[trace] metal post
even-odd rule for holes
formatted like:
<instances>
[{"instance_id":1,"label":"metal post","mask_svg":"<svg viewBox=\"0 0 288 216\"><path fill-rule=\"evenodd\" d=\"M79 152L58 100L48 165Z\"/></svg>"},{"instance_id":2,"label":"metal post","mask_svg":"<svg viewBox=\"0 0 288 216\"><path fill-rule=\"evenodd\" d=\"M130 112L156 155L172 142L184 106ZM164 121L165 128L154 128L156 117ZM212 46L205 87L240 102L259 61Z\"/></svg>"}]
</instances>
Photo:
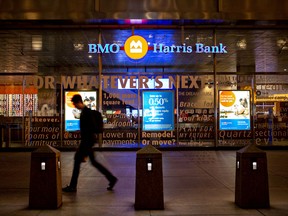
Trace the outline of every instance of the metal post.
<instances>
[{"instance_id":1,"label":"metal post","mask_svg":"<svg viewBox=\"0 0 288 216\"><path fill-rule=\"evenodd\" d=\"M217 114L218 108L218 102L217 97L218 91L216 78L216 55L217 54L213 53L213 67L214 85L214 114L215 120L214 120L215 138L215 147L219 146L218 145L218 113ZM216 33L214 28L213 33L213 42L215 46L216 44Z\"/></svg>"},{"instance_id":2,"label":"metal post","mask_svg":"<svg viewBox=\"0 0 288 216\"><path fill-rule=\"evenodd\" d=\"M101 83L102 79L102 53L98 53L98 59L99 63L98 67L99 71L98 76L99 76L98 89L98 110L102 113L103 109L102 111L102 81ZM99 147L102 147L103 141L103 139L102 134L99 134L98 139ZM101 44L102 40L101 36L102 38L101 29L99 32L98 39L98 43Z\"/></svg>"}]
</instances>

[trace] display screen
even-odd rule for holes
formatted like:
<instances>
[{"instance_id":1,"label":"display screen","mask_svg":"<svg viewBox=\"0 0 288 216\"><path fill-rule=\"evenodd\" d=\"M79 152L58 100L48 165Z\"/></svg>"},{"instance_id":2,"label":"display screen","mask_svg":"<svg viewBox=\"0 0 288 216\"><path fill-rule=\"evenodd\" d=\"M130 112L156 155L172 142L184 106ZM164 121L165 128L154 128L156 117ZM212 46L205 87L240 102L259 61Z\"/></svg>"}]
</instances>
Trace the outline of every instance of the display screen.
<instances>
[{"instance_id":1,"label":"display screen","mask_svg":"<svg viewBox=\"0 0 288 216\"><path fill-rule=\"evenodd\" d=\"M65 131L75 131L80 130L80 118L81 110L75 108L71 101L71 98L76 94L80 94L85 105L89 108L93 110L97 109L96 108L96 91L69 91L65 92Z\"/></svg>"},{"instance_id":2,"label":"display screen","mask_svg":"<svg viewBox=\"0 0 288 216\"><path fill-rule=\"evenodd\" d=\"M222 130L250 130L251 126L250 111L250 91L239 91L236 90L232 91L219 91L219 114L220 112L219 119L219 129Z\"/></svg>"},{"instance_id":3,"label":"display screen","mask_svg":"<svg viewBox=\"0 0 288 216\"><path fill-rule=\"evenodd\" d=\"M143 98L143 120L142 129L146 131L149 131L174 130L174 92L172 91L143 91L142 100Z\"/></svg>"}]
</instances>

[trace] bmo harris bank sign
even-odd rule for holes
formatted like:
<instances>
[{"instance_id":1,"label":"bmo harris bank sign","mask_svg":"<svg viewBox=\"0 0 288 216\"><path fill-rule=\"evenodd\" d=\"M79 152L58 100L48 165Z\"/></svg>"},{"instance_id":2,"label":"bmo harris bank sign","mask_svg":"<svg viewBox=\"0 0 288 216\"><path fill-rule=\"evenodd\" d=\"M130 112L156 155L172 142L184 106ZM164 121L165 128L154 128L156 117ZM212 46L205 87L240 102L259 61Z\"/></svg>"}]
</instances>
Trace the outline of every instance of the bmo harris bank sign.
<instances>
[{"instance_id":1,"label":"bmo harris bank sign","mask_svg":"<svg viewBox=\"0 0 288 216\"><path fill-rule=\"evenodd\" d=\"M195 46L186 46L185 44L181 45L166 45L159 43L154 43L152 47L148 47L148 42L141 36L137 35L133 35L126 40L124 46L124 51L127 56L132 59L140 59L144 57L147 53L149 48L155 53L211 53L223 54L227 53L227 48L221 42L217 45L212 46L208 46L204 44L200 43L196 43ZM122 49L118 44L112 43L114 44L88 44L88 53L92 54L95 53L112 53L116 54Z\"/></svg>"}]
</instances>

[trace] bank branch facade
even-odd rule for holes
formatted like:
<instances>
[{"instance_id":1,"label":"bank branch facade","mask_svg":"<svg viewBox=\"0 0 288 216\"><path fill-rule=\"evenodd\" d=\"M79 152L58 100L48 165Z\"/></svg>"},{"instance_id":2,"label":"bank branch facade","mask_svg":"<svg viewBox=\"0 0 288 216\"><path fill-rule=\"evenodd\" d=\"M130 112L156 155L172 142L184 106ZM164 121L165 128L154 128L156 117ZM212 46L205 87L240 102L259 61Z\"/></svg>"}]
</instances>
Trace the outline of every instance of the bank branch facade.
<instances>
[{"instance_id":1,"label":"bank branch facade","mask_svg":"<svg viewBox=\"0 0 288 216\"><path fill-rule=\"evenodd\" d=\"M270 22L250 25L236 24L232 26L224 20L182 20L118 19L102 21L87 21L82 26L66 23L62 25L50 22L46 25L35 23L11 23L2 20L0 34L1 43L0 56L0 90L1 148L35 148L46 144L59 148L76 148L80 142L79 123L80 112L71 103L70 99L75 94L81 94L87 107L101 111L104 123L104 131L95 145L104 148L139 148L150 144L160 148L186 148L205 147L209 148L232 147L241 147L253 143L260 146L288 146L288 73L287 69L288 53L288 26L275 24L272 28Z\"/></svg>"}]
</instances>

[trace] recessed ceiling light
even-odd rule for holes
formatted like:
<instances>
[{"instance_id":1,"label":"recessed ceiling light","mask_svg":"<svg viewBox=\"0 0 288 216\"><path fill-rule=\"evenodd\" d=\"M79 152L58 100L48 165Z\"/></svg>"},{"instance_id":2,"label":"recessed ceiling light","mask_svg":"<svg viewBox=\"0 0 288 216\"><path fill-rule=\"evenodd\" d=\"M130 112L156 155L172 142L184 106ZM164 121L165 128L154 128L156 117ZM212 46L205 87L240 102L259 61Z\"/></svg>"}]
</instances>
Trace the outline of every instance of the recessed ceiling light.
<instances>
[{"instance_id":1,"label":"recessed ceiling light","mask_svg":"<svg viewBox=\"0 0 288 216\"><path fill-rule=\"evenodd\" d=\"M37 51L43 50L42 49L42 35L32 35L32 50Z\"/></svg>"},{"instance_id":2,"label":"recessed ceiling light","mask_svg":"<svg viewBox=\"0 0 288 216\"><path fill-rule=\"evenodd\" d=\"M79 51L83 50L84 48L84 44L82 43L74 43L73 46L74 46L74 50Z\"/></svg>"},{"instance_id":3,"label":"recessed ceiling light","mask_svg":"<svg viewBox=\"0 0 288 216\"><path fill-rule=\"evenodd\" d=\"M237 41L237 47L243 50L245 50L247 46L247 41L244 39L240 39L242 40Z\"/></svg>"}]
</instances>

